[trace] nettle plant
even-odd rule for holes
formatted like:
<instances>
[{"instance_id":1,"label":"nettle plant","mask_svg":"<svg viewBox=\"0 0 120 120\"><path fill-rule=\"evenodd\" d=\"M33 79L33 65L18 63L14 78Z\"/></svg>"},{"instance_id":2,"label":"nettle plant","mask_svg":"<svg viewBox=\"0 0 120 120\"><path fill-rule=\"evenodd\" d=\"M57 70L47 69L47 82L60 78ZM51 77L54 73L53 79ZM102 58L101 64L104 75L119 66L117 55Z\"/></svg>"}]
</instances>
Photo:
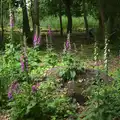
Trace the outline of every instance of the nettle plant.
<instances>
[{"instance_id":1,"label":"nettle plant","mask_svg":"<svg viewBox=\"0 0 120 120\"><path fill-rule=\"evenodd\" d=\"M47 81L39 83L38 82L31 84L27 84L29 83L25 82L19 85L19 88L12 87L13 93L12 91L12 96L9 97L10 102L9 105L11 107L10 112L10 116L11 120L31 119L36 120L36 119L47 120L61 120L69 118L73 119L77 119L76 108L77 108L75 103L71 103L71 99L66 96L66 91L62 90L60 90L61 88L59 84L55 81L52 79L50 79ZM17 93L16 91L17 88Z\"/></svg>"}]
</instances>

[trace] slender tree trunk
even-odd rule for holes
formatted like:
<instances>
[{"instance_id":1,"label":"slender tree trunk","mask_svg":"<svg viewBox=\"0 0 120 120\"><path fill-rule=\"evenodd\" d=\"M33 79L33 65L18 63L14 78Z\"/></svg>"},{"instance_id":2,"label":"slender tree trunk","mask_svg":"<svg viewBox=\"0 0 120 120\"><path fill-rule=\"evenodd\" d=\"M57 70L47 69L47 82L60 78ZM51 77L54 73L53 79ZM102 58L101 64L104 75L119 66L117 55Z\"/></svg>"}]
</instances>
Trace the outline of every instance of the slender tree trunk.
<instances>
[{"instance_id":1,"label":"slender tree trunk","mask_svg":"<svg viewBox=\"0 0 120 120\"><path fill-rule=\"evenodd\" d=\"M83 1L83 7L84 17L84 21L86 30L86 34L88 40L89 38L89 30L87 17L86 5L86 1L84 0Z\"/></svg>"},{"instance_id":2,"label":"slender tree trunk","mask_svg":"<svg viewBox=\"0 0 120 120\"><path fill-rule=\"evenodd\" d=\"M72 33L72 18L70 6L71 6L70 0L65 0L64 2L65 4L66 12L68 20L67 29L67 33L70 33L68 32Z\"/></svg>"},{"instance_id":3,"label":"slender tree trunk","mask_svg":"<svg viewBox=\"0 0 120 120\"><path fill-rule=\"evenodd\" d=\"M102 41L106 40L105 39L105 28L104 19L104 15L103 6L100 0L99 1L98 5L99 3L99 36Z\"/></svg>"},{"instance_id":4,"label":"slender tree trunk","mask_svg":"<svg viewBox=\"0 0 120 120\"><path fill-rule=\"evenodd\" d=\"M108 30L109 36L109 40L111 40L111 43L112 41L115 37L114 28L115 16L110 16L109 19Z\"/></svg>"},{"instance_id":5,"label":"slender tree trunk","mask_svg":"<svg viewBox=\"0 0 120 120\"><path fill-rule=\"evenodd\" d=\"M30 38L30 29L28 15L26 3L26 0L23 0L22 10L23 14L23 35L24 33L28 41Z\"/></svg>"},{"instance_id":6,"label":"slender tree trunk","mask_svg":"<svg viewBox=\"0 0 120 120\"><path fill-rule=\"evenodd\" d=\"M33 0L31 0L31 7L30 11L32 20L32 27L34 32L35 28L33 27L35 27L34 16L33 11L34 13L33 6Z\"/></svg>"},{"instance_id":7,"label":"slender tree trunk","mask_svg":"<svg viewBox=\"0 0 120 120\"><path fill-rule=\"evenodd\" d=\"M37 31L36 31L39 37L40 32L40 28L39 17L39 0L34 0L34 18L35 26Z\"/></svg>"},{"instance_id":8,"label":"slender tree trunk","mask_svg":"<svg viewBox=\"0 0 120 120\"><path fill-rule=\"evenodd\" d=\"M62 2L63 1L59 0L60 1L59 6L59 13L60 25L60 32L61 36L63 36L63 32L62 21L62 12L61 14L62 6Z\"/></svg>"},{"instance_id":9,"label":"slender tree trunk","mask_svg":"<svg viewBox=\"0 0 120 120\"><path fill-rule=\"evenodd\" d=\"M3 0L1 0L1 34L2 42L0 43L3 43L4 36L4 32L3 21Z\"/></svg>"}]
</instances>

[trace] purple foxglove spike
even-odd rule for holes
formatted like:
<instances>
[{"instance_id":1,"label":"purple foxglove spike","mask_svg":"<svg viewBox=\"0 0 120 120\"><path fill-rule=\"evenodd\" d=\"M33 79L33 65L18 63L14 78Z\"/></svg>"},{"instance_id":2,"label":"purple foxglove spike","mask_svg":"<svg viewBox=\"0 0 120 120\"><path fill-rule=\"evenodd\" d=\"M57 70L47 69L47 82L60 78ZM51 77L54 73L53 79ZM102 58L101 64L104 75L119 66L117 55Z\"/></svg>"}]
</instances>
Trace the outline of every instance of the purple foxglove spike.
<instances>
[{"instance_id":1,"label":"purple foxglove spike","mask_svg":"<svg viewBox=\"0 0 120 120\"><path fill-rule=\"evenodd\" d=\"M20 59L21 67L22 71L24 71L24 56L22 55Z\"/></svg>"},{"instance_id":2,"label":"purple foxglove spike","mask_svg":"<svg viewBox=\"0 0 120 120\"><path fill-rule=\"evenodd\" d=\"M26 59L26 69L28 72L28 59Z\"/></svg>"},{"instance_id":3,"label":"purple foxglove spike","mask_svg":"<svg viewBox=\"0 0 120 120\"><path fill-rule=\"evenodd\" d=\"M33 85L32 88L32 92L36 92L37 90L37 89L36 85Z\"/></svg>"},{"instance_id":4,"label":"purple foxglove spike","mask_svg":"<svg viewBox=\"0 0 120 120\"><path fill-rule=\"evenodd\" d=\"M11 89L13 90L17 90L19 85L20 84L16 81L15 80L12 84Z\"/></svg>"},{"instance_id":5,"label":"purple foxglove spike","mask_svg":"<svg viewBox=\"0 0 120 120\"><path fill-rule=\"evenodd\" d=\"M12 12L10 12L10 27L13 27L14 25L14 20Z\"/></svg>"},{"instance_id":6,"label":"purple foxglove spike","mask_svg":"<svg viewBox=\"0 0 120 120\"><path fill-rule=\"evenodd\" d=\"M34 46L38 45L37 44L37 36L35 32L33 42Z\"/></svg>"},{"instance_id":7,"label":"purple foxglove spike","mask_svg":"<svg viewBox=\"0 0 120 120\"><path fill-rule=\"evenodd\" d=\"M32 92L37 92L38 89L40 85L40 83L36 83L36 84L32 86Z\"/></svg>"},{"instance_id":8,"label":"purple foxglove spike","mask_svg":"<svg viewBox=\"0 0 120 120\"><path fill-rule=\"evenodd\" d=\"M40 45L41 40L41 36L39 36L38 39L37 44Z\"/></svg>"},{"instance_id":9,"label":"purple foxglove spike","mask_svg":"<svg viewBox=\"0 0 120 120\"><path fill-rule=\"evenodd\" d=\"M66 47L68 50L69 46L69 40L67 40L66 43Z\"/></svg>"},{"instance_id":10,"label":"purple foxglove spike","mask_svg":"<svg viewBox=\"0 0 120 120\"><path fill-rule=\"evenodd\" d=\"M12 99L13 95L12 97L12 92L10 91L8 91L8 98L11 99Z\"/></svg>"}]
</instances>

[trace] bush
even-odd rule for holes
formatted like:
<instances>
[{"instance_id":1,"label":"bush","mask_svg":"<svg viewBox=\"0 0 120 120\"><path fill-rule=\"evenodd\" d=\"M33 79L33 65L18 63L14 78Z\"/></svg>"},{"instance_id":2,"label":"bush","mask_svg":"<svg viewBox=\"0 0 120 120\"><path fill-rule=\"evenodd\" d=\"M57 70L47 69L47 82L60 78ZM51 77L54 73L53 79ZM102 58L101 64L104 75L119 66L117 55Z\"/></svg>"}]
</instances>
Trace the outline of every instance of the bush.
<instances>
[{"instance_id":1,"label":"bush","mask_svg":"<svg viewBox=\"0 0 120 120\"><path fill-rule=\"evenodd\" d=\"M20 89L19 93L15 93L15 91L12 98L10 101L9 105L11 108L10 112L11 114L11 120L20 120L25 119L23 120L30 118L28 119L38 120L36 119L47 120L62 120L66 118L72 117L73 118L77 116L76 113L76 105L70 102L71 99L67 97L66 98L65 91L61 90L60 85L56 82L52 80L48 80L48 81L40 83L39 83L40 85L35 87L36 83L34 85L26 83L22 83L20 86L19 91Z\"/></svg>"},{"instance_id":2,"label":"bush","mask_svg":"<svg viewBox=\"0 0 120 120\"><path fill-rule=\"evenodd\" d=\"M86 104L87 104L87 105L86 112L85 110L81 116L83 117L82 120L97 120L95 119L104 120L114 120L112 119L116 120L119 119L120 115L120 81L118 80L116 81L114 81L113 84L109 85L101 83L97 85L92 85L91 88L91 93L89 97L89 99Z\"/></svg>"}]
</instances>

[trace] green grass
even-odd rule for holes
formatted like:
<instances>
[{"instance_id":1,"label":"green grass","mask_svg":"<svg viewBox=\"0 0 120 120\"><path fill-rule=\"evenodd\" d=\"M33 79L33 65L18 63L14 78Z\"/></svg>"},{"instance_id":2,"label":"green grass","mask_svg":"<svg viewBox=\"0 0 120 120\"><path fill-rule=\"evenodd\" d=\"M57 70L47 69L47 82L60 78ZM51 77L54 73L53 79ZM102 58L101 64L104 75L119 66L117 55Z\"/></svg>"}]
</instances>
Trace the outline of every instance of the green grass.
<instances>
[{"instance_id":1,"label":"green grass","mask_svg":"<svg viewBox=\"0 0 120 120\"><path fill-rule=\"evenodd\" d=\"M59 18L60 17L48 16L46 17L42 20L40 22L41 26L43 29L47 29L47 27L49 24L52 28L53 29L59 30L60 29L60 25ZM82 17L73 17L73 30L79 30L84 29L84 18ZM88 16L88 21L89 27L94 27L98 25L98 21L93 18L92 16ZM67 17L66 16L62 16L63 27L64 31L66 31L67 25Z\"/></svg>"}]
</instances>

